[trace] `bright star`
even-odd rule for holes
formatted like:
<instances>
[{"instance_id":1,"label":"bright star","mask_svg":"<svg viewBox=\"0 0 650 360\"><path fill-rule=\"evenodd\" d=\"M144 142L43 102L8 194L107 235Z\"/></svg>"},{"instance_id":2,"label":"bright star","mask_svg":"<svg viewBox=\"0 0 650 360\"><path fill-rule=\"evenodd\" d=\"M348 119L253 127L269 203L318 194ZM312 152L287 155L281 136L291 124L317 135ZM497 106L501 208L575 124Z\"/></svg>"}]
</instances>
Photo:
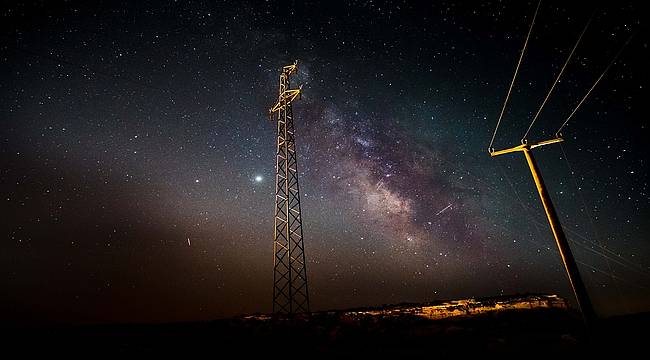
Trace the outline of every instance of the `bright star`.
<instances>
[{"instance_id":1,"label":"bright star","mask_svg":"<svg viewBox=\"0 0 650 360\"><path fill-rule=\"evenodd\" d=\"M264 179L263 178L261 175L257 175L257 177L256 175L254 179L255 181L256 182L260 182Z\"/></svg>"}]
</instances>

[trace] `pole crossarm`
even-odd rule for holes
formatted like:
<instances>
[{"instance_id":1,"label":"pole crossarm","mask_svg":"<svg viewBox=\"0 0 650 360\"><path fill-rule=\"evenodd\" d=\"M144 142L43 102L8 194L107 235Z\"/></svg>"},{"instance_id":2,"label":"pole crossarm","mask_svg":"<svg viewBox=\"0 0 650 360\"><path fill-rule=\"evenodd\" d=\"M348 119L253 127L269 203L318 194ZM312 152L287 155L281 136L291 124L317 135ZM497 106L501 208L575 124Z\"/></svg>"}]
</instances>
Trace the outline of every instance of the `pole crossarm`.
<instances>
[{"instance_id":1,"label":"pole crossarm","mask_svg":"<svg viewBox=\"0 0 650 360\"><path fill-rule=\"evenodd\" d=\"M490 156L493 157L510 153L515 152L528 150L543 146L561 142L564 141L561 137L557 137L552 139L542 141L534 143L529 143L526 141L520 145L511 148L495 151L490 151Z\"/></svg>"},{"instance_id":2,"label":"pole crossarm","mask_svg":"<svg viewBox=\"0 0 650 360\"><path fill-rule=\"evenodd\" d=\"M284 109L287 103L291 103L292 102L301 95L302 89L302 85L297 89L291 89L283 91L279 96L278 102L269 110L269 115Z\"/></svg>"},{"instance_id":3,"label":"pole crossarm","mask_svg":"<svg viewBox=\"0 0 650 360\"><path fill-rule=\"evenodd\" d=\"M273 114L281 110L285 110L287 104L291 104L294 100L300 96L302 91L302 85L300 85L298 89L288 89L289 85L289 76L297 72L297 60L292 64L283 66L282 71L280 75L279 88L279 95L278 100L274 106L269 110L269 115L271 118Z\"/></svg>"}]
</instances>

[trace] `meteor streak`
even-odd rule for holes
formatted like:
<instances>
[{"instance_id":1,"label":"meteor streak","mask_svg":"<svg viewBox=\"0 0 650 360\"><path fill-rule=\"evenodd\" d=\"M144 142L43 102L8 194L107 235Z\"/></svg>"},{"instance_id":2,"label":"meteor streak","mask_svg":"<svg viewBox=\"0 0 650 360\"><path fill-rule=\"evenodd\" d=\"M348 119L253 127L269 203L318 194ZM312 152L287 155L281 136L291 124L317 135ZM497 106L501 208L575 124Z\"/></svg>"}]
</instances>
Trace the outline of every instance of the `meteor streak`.
<instances>
[{"instance_id":1,"label":"meteor streak","mask_svg":"<svg viewBox=\"0 0 650 360\"><path fill-rule=\"evenodd\" d=\"M452 206L451 202L450 204L441 210L437 213L436 214L435 216L437 216L441 214L452 207Z\"/></svg>"}]
</instances>

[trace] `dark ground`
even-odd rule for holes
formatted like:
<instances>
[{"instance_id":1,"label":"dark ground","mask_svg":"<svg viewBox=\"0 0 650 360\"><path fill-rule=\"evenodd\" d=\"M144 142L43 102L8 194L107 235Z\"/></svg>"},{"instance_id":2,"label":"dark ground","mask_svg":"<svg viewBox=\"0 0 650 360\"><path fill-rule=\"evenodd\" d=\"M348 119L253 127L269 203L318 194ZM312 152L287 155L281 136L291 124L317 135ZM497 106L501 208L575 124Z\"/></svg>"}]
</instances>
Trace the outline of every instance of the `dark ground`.
<instances>
[{"instance_id":1,"label":"dark ground","mask_svg":"<svg viewBox=\"0 0 650 360\"><path fill-rule=\"evenodd\" d=\"M309 318L275 319L262 320L242 317L198 323L185 323L150 325L104 325L20 327L4 325L3 333L4 353L48 356L57 355L92 358L119 355L178 356L205 355L215 358L230 358L234 355L259 355L282 354L289 356L337 355L428 356L444 358L466 355L524 355L530 357L557 355L621 355L646 348L648 337L647 325L650 318L650 313L623 316L603 319L592 335L587 336L580 319L575 313L559 309L538 309L534 310L514 310L459 319L429 320L410 315L385 317L375 316L352 317L339 312L316 313Z\"/></svg>"}]
</instances>

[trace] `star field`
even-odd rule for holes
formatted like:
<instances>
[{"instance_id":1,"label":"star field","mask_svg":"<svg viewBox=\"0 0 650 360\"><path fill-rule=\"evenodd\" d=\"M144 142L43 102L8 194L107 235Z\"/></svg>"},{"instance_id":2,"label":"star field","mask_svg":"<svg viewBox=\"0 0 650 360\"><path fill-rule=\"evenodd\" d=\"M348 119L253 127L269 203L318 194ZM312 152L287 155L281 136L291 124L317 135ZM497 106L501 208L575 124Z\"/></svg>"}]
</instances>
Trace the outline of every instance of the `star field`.
<instances>
[{"instance_id":1,"label":"star field","mask_svg":"<svg viewBox=\"0 0 650 360\"><path fill-rule=\"evenodd\" d=\"M572 300L566 276L525 161L519 153L491 159L486 150L536 3L492 2L482 4L355 1L338 4L314 2L137 2L118 4L69 1L58 4L2 4L0 108L0 179L3 240L0 246L0 269L5 296L0 302L1 315L13 321L116 322L206 320L243 313L271 311L275 129L266 112L277 98L277 80L281 66L299 60L293 84L303 84L303 94L294 107L305 244L312 310L530 292L557 293ZM565 143L536 150L536 156L598 314L605 315L647 311L650 298L649 194L648 189L647 115L641 111L646 87L647 36L639 31L563 132ZM497 149L516 146L593 9L544 1L495 145ZM532 141L550 138L628 37L643 25L639 4L625 2L598 8L574 59L529 135Z\"/></svg>"}]
</instances>

